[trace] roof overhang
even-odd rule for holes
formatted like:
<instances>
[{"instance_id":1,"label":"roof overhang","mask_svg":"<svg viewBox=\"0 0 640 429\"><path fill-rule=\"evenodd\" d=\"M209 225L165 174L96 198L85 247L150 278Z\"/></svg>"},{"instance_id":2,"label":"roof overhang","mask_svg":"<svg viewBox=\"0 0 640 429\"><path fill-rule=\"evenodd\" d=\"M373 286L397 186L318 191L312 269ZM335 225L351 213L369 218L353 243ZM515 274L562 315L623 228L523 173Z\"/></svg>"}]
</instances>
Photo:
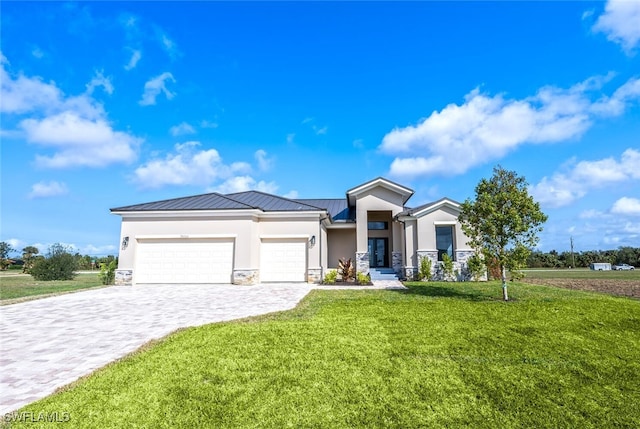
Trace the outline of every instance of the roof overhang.
<instances>
[{"instance_id":1,"label":"roof overhang","mask_svg":"<svg viewBox=\"0 0 640 429\"><path fill-rule=\"evenodd\" d=\"M408 199L414 194L413 190L384 178L380 177L355 187L346 192L348 203L351 206L355 205L355 201L357 196L363 193L371 190L377 187L381 187L401 195L402 199L402 204L405 204Z\"/></svg>"},{"instance_id":2,"label":"roof overhang","mask_svg":"<svg viewBox=\"0 0 640 429\"><path fill-rule=\"evenodd\" d=\"M461 204L453 200L447 198L443 198L435 202L421 206L417 208L403 212L397 215L397 219L401 220L401 221L415 218L419 218L423 216L427 215L437 210L444 208L448 208L454 211L459 213L461 209Z\"/></svg>"}]
</instances>

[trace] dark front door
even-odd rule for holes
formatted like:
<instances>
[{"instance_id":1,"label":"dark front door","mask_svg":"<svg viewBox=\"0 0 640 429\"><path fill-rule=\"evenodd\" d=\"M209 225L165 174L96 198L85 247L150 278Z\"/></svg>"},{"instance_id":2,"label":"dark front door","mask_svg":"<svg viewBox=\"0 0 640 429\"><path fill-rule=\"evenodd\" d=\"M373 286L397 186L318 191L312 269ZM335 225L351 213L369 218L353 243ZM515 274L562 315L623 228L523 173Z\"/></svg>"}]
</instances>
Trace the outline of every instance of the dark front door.
<instances>
[{"instance_id":1,"label":"dark front door","mask_svg":"<svg viewBox=\"0 0 640 429\"><path fill-rule=\"evenodd\" d=\"M388 267L388 258L387 254L388 242L388 238L369 238L368 241L369 263L371 268Z\"/></svg>"}]
</instances>

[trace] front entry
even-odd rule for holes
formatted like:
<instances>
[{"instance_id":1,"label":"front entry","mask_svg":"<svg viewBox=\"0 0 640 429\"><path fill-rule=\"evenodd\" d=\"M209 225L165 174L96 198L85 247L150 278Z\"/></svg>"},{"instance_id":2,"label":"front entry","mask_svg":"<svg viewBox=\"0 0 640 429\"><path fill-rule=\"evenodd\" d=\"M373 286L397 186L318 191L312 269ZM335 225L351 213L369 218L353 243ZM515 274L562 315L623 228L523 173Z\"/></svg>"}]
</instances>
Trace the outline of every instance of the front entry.
<instances>
[{"instance_id":1,"label":"front entry","mask_svg":"<svg viewBox=\"0 0 640 429\"><path fill-rule=\"evenodd\" d=\"M368 238L369 267L372 268L388 267L388 238Z\"/></svg>"}]
</instances>

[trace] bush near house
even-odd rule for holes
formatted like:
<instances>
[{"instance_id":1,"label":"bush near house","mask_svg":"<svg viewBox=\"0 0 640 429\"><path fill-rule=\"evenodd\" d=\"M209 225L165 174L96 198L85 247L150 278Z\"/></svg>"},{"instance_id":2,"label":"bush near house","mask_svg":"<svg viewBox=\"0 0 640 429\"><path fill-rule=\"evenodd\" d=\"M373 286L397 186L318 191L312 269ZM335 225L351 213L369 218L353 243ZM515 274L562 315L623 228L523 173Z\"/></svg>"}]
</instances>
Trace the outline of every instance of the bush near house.
<instances>
[{"instance_id":1,"label":"bush near house","mask_svg":"<svg viewBox=\"0 0 640 429\"><path fill-rule=\"evenodd\" d=\"M72 280L76 275L76 271L77 267L76 260L73 255L69 252L69 248L61 244L57 243L50 247L46 258L37 260L35 262L30 270L30 273L34 279L43 281L62 280Z\"/></svg>"}]
</instances>

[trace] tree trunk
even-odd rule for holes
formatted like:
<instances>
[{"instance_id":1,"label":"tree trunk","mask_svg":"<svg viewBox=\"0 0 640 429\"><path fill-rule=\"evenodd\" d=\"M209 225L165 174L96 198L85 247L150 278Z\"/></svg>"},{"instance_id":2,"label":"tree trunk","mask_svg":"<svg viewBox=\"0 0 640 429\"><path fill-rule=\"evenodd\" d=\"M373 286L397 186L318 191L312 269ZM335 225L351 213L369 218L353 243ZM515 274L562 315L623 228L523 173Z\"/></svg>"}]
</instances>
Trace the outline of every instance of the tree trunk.
<instances>
[{"instance_id":1,"label":"tree trunk","mask_svg":"<svg viewBox=\"0 0 640 429\"><path fill-rule=\"evenodd\" d=\"M502 281L502 285L503 297L504 301L509 301L507 288L506 273L506 269L504 265L501 267L501 271L502 275L501 274Z\"/></svg>"}]
</instances>

